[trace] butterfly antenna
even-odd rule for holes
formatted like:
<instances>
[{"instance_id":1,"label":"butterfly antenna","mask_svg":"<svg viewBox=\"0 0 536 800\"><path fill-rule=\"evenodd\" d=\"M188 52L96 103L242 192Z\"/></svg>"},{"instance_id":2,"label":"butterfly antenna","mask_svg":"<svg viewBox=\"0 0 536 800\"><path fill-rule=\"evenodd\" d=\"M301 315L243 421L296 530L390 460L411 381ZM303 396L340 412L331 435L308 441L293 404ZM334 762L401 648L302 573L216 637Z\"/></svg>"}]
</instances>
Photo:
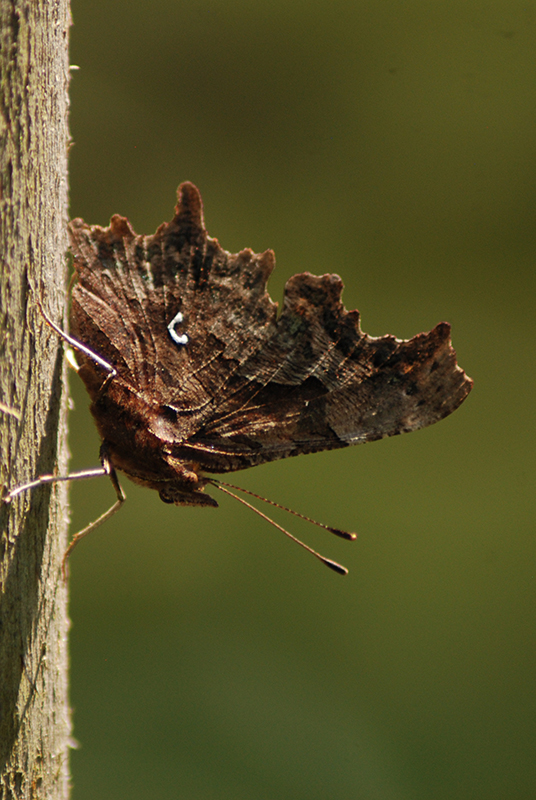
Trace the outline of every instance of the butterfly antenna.
<instances>
[{"instance_id":1,"label":"butterfly antenna","mask_svg":"<svg viewBox=\"0 0 536 800\"><path fill-rule=\"evenodd\" d=\"M266 498L246 489L212 478L212 482L220 486L224 486L246 494L280 509L293 515L303 520L319 527L347 540L353 541L357 539L357 534L329 526L328 526L313 519L290 508L284 506L275 501Z\"/></svg>"},{"instance_id":2,"label":"butterfly antenna","mask_svg":"<svg viewBox=\"0 0 536 800\"><path fill-rule=\"evenodd\" d=\"M109 373L109 378L113 378L117 375L117 371L111 365L85 345L72 337L53 322L46 314L39 300L35 300L40 313L47 324L57 333L60 338L70 344L74 349L83 353L90 359L96 363L107 372ZM74 368L78 371L79 368L77 364ZM70 362L73 367L74 365Z\"/></svg>"},{"instance_id":3,"label":"butterfly antenna","mask_svg":"<svg viewBox=\"0 0 536 800\"><path fill-rule=\"evenodd\" d=\"M285 529L254 506L242 498L232 492L221 483L210 479L209 483L213 485L221 491L232 497L244 505L282 532L288 537L313 555L324 564L339 574L344 575L348 575L348 570L343 566L323 556L290 533Z\"/></svg>"}]
</instances>

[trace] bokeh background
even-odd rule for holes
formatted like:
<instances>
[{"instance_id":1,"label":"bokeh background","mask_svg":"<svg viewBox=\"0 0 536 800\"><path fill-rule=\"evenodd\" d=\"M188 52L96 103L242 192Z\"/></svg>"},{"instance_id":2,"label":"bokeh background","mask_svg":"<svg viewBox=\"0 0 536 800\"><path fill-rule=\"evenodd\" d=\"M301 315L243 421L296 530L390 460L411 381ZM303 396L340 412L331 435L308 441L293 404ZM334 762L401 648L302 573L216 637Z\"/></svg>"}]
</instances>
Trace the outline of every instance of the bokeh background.
<instances>
[{"instance_id":1,"label":"bokeh background","mask_svg":"<svg viewBox=\"0 0 536 800\"><path fill-rule=\"evenodd\" d=\"M78 750L73 751L74 800L327 800L527 800L536 796L535 504L534 500L536 183L536 2L508 0L382 0L182 0L73 0L72 89L71 214L105 225L113 212L128 216L137 232L149 233L172 216L178 182L192 179L202 190L208 231L228 250L274 248L278 260L270 294L280 301L285 280L297 271L338 272L344 278L346 307L360 309L365 332L407 337L448 319L461 366L476 380L473 392L456 414L429 429L360 447L275 463L233 476L242 485L325 522L359 532L354 545L274 513L294 533L351 569L347 579L336 576L237 503L222 497L219 510L166 507L155 494L126 483L128 502L119 515L77 547L71 561L72 701ZM98 441L83 388L74 376L71 444L73 469L98 464ZM73 531L99 515L115 498L107 480L72 486Z\"/></svg>"}]
</instances>

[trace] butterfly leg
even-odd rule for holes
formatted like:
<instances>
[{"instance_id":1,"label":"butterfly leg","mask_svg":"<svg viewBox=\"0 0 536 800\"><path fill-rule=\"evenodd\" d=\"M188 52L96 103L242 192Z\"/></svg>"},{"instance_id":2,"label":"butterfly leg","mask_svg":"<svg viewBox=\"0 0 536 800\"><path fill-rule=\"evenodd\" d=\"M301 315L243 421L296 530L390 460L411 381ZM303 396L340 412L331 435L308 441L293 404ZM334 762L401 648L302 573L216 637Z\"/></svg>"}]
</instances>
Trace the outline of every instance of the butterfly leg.
<instances>
[{"instance_id":1,"label":"butterfly leg","mask_svg":"<svg viewBox=\"0 0 536 800\"><path fill-rule=\"evenodd\" d=\"M101 449L102 461L103 465L100 474L108 474L116 492L117 500L111 507L93 522L74 535L67 549L64 554L62 562L62 573L64 580L67 580L68 574L68 560L74 548L80 540L96 529L115 514L121 507L126 500L126 496L119 483L116 472L105 453L104 446Z\"/></svg>"},{"instance_id":2,"label":"butterfly leg","mask_svg":"<svg viewBox=\"0 0 536 800\"><path fill-rule=\"evenodd\" d=\"M67 576L67 561L73 549L80 540L98 527L117 512L127 498L119 483L117 475L106 454L103 447L101 451L102 467L71 473L63 476L51 475L44 475L26 484L21 485L8 492L1 498L0 502L7 505L16 497L24 492L43 485L68 481L88 479L108 475L116 492L117 499L110 509L103 514L99 518L76 534L73 538L63 557L62 564L62 573L65 580Z\"/></svg>"},{"instance_id":3,"label":"butterfly leg","mask_svg":"<svg viewBox=\"0 0 536 800\"><path fill-rule=\"evenodd\" d=\"M1 501L5 504L9 504L13 498L26 491L42 485L61 482L86 479L110 474L105 467L100 467L92 469L78 472L70 473L64 476L48 475L40 476L34 480L26 484L21 485L8 492L3 496Z\"/></svg>"},{"instance_id":4,"label":"butterfly leg","mask_svg":"<svg viewBox=\"0 0 536 800\"><path fill-rule=\"evenodd\" d=\"M1 402L0 403L0 412L11 416L15 418L20 421L21 417L20 412L13 408Z\"/></svg>"}]
</instances>

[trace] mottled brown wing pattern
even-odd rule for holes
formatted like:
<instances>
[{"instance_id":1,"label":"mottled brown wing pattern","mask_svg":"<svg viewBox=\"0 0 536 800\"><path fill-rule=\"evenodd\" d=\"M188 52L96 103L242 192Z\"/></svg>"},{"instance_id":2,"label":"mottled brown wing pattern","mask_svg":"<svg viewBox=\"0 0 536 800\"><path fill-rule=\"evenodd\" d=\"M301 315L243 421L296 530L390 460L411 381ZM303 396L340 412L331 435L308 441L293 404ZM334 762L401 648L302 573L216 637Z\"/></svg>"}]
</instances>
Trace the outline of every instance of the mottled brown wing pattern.
<instances>
[{"instance_id":1,"label":"mottled brown wing pattern","mask_svg":"<svg viewBox=\"0 0 536 800\"><path fill-rule=\"evenodd\" d=\"M428 333L403 341L390 336L372 338L359 332L357 312L345 312L339 301L342 283L336 275L317 277L305 273L293 277L287 286L284 308L274 337L239 369L229 384L229 395L218 408L218 415L205 423L189 442L206 447L207 458L222 471L239 468L231 455L247 455L247 466L284 457L361 443L426 427L453 412L468 394L473 384L456 364L455 353L450 344L450 325L441 323ZM271 364L279 365L275 373Z\"/></svg>"},{"instance_id":2,"label":"mottled brown wing pattern","mask_svg":"<svg viewBox=\"0 0 536 800\"><path fill-rule=\"evenodd\" d=\"M109 228L91 227L76 219L70 224L71 240L78 280L73 292L71 327L73 334L83 341L91 341L109 356L122 378L158 402L197 417L207 415L221 394L229 375L275 331L276 306L267 295L266 281L275 264L272 251L257 256L249 248L234 256L226 252L204 230L200 193L190 184L184 184L180 190L176 216L171 222L161 226L153 236L136 236L126 219L114 216ZM178 346L166 328L180 311L184 320L178 327L188 338L188 346Z\"/></svg>"},{"instance_id":3,"label":"mottled brown wing pattern","mask_svg":"<svg viewBox=\"0 0 536 800\"><path fill-rule=\"evenodd\" d=\"M365 442L428 426L454 411L468 394L473 383L458 366L450 341L450 327L446 323L404 342L391 336L372 338L360 332L358 311L346 312L340 300L343 284L337 275L296 274L287 282L281 316L267 293L266 282L275 264L272 251L258 255L247 249L233 256L205 231L200 194L190 182L180 186L174 220L161 226L153 236L137 236L125 218L114 216L109 228L91 227L76 219L70 224L71 239L78 281L72 293L71 334L109 361L118 371L116 380L151 409L145 424L160 441L167 461L192 461L208 472L232 471L284 457ZM86 361L85 385L99 385L98 369Z\"/></svg>"}]
</instances>

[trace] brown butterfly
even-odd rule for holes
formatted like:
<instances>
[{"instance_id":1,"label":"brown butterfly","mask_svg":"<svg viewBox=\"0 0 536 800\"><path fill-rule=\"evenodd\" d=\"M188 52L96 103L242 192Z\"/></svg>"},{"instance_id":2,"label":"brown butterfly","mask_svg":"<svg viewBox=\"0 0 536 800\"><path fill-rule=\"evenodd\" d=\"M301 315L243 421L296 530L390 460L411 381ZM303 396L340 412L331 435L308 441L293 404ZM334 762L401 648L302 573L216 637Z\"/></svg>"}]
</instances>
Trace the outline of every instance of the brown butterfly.
<instances>
[{"instance_id":1,"label":"brown butterfly","mask_svg":"<svg viewBox=\"0 0 536 800\"><path fill-rule=\"evenodd\" d=\"M179 505L218 506L205 489L209 484L227 492L224 484L206 473L225 473L292 456L358 444L426 427L452 413L470 392L473 383L457 365L447 322L405 341L389 336L374 338L360 332L358 311L346 311L340 300L343 284L338 275L296 274L287 281L281 313L266 291L267 280L276 263L272 250L256 255L250 248L231 255L205 232L201 196L192 183L180 185L175 217L150 236L136 235L126 218L114 215L108 228L87 225L79 218L69 224L77 280L72 293L71 336L52 325L77 351L80 375L91 398L91 408L102 442L102 469L65 477L109 474L119 499L107 513L75 537L70 547L118 509L124 499L115 471L120 470L136 483L157 490L162 501ZM346 573L343 567L311 551L334 570ZM349 539L356 535L328 528Z\"/></svg>"}]
</instances>

